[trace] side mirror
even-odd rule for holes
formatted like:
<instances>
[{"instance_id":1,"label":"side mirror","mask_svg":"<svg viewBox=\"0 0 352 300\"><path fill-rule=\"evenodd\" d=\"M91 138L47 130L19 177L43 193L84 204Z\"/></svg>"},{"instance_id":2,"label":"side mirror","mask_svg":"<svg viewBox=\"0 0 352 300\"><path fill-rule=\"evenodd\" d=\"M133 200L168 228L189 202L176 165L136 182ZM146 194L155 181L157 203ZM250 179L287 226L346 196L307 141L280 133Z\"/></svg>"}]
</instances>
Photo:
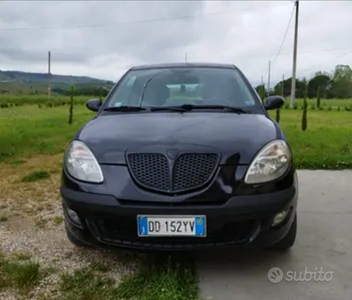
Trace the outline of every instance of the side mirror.
<instances>
[{"instance_id":1,"label":"side mirror","mask_svg":"<svg viewBox=\"0 0 352 300\"><path fill-rule=\"evenodd\" d=\"M280 108L284 105L285 101L283 97L279 96L269 96L266 101L265 109L268 110L272 110Z\"/></svg>"},{"instance_id":2,"label":"side mirror","mask_svg":"<svg viewBox=\"0 0 352 300\"><path fill-rule=\"evenodd\" d=\"M92 99L86 102L86 107L90 110L95 112L99 111L100 108L102 104L101 100L97 99Z\"/></svg>"}]
</instances>

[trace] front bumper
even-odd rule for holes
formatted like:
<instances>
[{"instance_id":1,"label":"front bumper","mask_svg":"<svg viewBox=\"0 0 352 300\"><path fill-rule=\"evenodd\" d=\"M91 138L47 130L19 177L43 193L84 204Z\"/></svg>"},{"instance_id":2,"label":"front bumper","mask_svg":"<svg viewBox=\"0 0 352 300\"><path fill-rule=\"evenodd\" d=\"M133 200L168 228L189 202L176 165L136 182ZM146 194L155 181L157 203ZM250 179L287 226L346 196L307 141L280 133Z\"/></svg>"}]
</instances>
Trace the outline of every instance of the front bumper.
<instances>
[{"instance_id":1,"label":"front bumper","mask_svg":"<svg viewBox=\"0 0 352 300\"><path fill-rule=\"evenodd\" d=\"M67 230L77 239L84 243L92 245L110 245L128 248L164 250L181 250L202 249L218 247L245 246L268 246L281 240L287 233L293 221L296 210L298 193L297 177L295 173L293 184L287 188L279 191L263 194L234 196L224 203L216 204L206 204L196 205L192 203L147 203L128 201L119 201L116 197L109 195L92 193L74 190L64 186L61 188L64 210L67 207L77 212L83 226L77 226L65 213ZM137 237L137 214L148 215L207 215L207 237ZM284 221L276 227L271 227L274 215L286 209L290 212Z\"/></svg>"}]
</instances>

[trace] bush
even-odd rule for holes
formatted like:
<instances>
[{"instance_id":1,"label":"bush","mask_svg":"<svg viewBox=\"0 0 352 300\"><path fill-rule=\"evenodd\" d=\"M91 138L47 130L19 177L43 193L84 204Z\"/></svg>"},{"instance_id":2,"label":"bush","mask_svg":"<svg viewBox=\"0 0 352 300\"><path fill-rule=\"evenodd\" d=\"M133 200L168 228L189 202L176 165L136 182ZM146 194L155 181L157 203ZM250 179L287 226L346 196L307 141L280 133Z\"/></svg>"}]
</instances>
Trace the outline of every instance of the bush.
<instances>
[{"instance_id":1,"label":"bush","mask_svg":"<svg viewBox=\"0 0 352 300\"><path fill-rule=\"evenodd\" d=\"M74 98L73 100L74 94L74 88L72 85L70 91L71 92L70 99L69 116L68 124L72 124L73 120L73 112Z\"/></svg>"},{"instance_id":2,"label":"bush","mask_svg":"<svg viewBox=\"0 0 352 300\"><path fill-rule=\"evenodd\" d=\"M315 110L315 105L311 105L311 110Z\"/></svg>"},{"instance_id":3,"label":"bush","mask_svg":"<svg viewBox=\"0 0 352 300\"><path fill-rule=\"evenodd\" d=\"M303 107L302 122L302 129L304 132L307 128L307 112L308 104L307 99L308 89L306 85L304 93Z\"/></svg>"},{"instance_id":4,"label":"bush","mask_svg":"<svg viewBox=\"0 0 352 300\"><path fill-rule=\"evenodd\" d=\"M338 106L337 111L340 111L340 106Z\"/></svg>"},{"instance_id":5,"label":"bush","mask_svg":"<svg viewBox=\"0 0 352 300\"><path fill-rule=\"evenodd\" d=\"M290 105L289 104L285 104L284 108L286 109L290 109Z\"/></svg>"},{"instance_id":6,"label":"bush","mask_svg":"<svg viewBox=\"0 0 352 300\"><path fill-rule=\"evenodd\" d=\"M331 111L332 110L332 106L328 106L328 111Z\"/></svg>"},{"instance_id":7,"label":"bush","mask_svg":"<svg viewBox=\"0 0 352 300\"><path fill-rule=\"evenodd\" d=\"M319 85L317 92L317 108L320 108L321 92L321 88Z\"/></svg>"},{"instance_id":8,"label":"bush","mask_svg":"<svg viewBox=\"0 0 352 300\"><path fill-rule=\"evenodd\" d=\"M280 121L280 109L277 109L276 112L276 122L279 123Z\"/></svg>"}]
</instances>

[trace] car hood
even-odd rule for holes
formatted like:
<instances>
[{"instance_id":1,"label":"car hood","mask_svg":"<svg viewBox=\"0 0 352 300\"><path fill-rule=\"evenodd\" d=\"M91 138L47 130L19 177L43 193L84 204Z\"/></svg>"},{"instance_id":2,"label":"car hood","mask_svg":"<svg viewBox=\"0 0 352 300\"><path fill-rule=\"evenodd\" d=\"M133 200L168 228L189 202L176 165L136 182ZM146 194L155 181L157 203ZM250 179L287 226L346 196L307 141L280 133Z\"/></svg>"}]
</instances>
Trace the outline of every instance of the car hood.
<instances>
[{"instance_id":1,"label":"car hood","mask_svg":"<svg viewBox=\"0 0 352 300\"><path fill-rule=\"evenodd\" d=\"M256 114L244 114L208 112L191 112L185 113L163 112L149 113L130 113L101 115L87 123L78 134L76 138L84 142L92 151L100 164L126 164L125 156L126 152L163 152L172 149L179 153L183 151L194 152L203 151L221 154L221 164L249 164L257 152L267 143L277 138L278 133L273 121L264 115Z\"/></svg>"}]
</instances>

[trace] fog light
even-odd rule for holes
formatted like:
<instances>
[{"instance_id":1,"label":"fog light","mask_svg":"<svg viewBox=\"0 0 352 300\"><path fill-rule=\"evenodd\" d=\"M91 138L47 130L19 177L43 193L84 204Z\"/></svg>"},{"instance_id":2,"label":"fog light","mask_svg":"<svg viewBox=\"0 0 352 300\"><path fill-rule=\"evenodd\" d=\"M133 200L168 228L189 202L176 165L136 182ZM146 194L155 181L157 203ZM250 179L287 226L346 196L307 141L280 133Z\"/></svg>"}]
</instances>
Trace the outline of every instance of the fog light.
<instances>
[{"instance_id":1,"label":"fog light","mask_svg":"<svg viewBox=\"0 0 352 300\"><path fill-rule=\"evenodd\" d=\"M72 222L80 226L82 226L82 224L79 217L75 211L70 209L67 207L66 206L66 211L68 215Z\"/></svg>"},{"instance_id":2,"label":"fog light","mask_svg":"<svg viewBox=\"0 0 352 300\"><path fill-rule=\"evenodd\" d=\"M288 213L288 210L284 210L286 211L282 211L276 214L274 218L271 226L273 227L281 223L286 217Z\"/></svg>"}]
</instances>

